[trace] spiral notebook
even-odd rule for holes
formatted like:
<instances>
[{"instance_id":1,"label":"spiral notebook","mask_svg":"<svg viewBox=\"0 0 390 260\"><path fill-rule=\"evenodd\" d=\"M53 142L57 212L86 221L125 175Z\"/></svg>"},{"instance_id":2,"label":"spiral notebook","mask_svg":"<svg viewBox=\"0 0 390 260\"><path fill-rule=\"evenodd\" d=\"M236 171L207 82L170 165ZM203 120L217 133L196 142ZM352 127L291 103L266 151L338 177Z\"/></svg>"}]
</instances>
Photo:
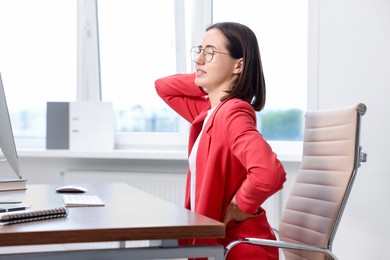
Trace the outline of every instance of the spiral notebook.
<instances>
[{"instance_id":1,"label":"spiral notebook","mask_svg":"<svg viewBox=\"0 0 390 260\"><path fill-rule=\"evenodd\" d=\"M37 210L30 210L20 211L14 212L0 213L0 225L4 225L20 223L25 222L36 221L48 219L65 217L68 215L68 211L66 207L56 207L56 208Z\"/></svg>"}]
</instances>

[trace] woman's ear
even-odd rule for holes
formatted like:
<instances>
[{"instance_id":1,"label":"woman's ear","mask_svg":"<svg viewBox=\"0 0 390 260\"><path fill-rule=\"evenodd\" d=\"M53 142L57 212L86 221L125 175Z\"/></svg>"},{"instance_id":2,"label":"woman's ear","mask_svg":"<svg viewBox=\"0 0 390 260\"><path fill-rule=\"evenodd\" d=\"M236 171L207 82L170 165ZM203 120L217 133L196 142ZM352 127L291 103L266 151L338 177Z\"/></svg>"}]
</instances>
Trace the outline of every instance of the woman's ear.
<instances>
[{"instance_id":1,"label":"woman's ear","mask_svg":"<svg viewBox=\"0 0 390 260\"><path fill-rule=\"evenodd\" d=\"M243 66L243 58L241 58L237 60L234 66L233 74L240 74L242 72Z\"/></svg>"}]
</instances>

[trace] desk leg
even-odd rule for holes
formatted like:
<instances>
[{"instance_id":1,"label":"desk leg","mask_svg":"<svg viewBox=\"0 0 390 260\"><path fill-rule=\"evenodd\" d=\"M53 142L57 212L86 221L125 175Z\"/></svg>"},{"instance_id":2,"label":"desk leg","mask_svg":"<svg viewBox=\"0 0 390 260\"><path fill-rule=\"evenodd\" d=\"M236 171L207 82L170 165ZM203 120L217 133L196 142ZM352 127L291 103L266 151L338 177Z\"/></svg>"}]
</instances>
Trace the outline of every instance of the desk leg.
<instances>
[{"instance_id":1,"label":"desk leg","mask_svg":"<svg viewBox=\"0 0 390 260\"><path fill-rule=\"evenodd\" d=\"M119 248L126 248L126 241L119 241Z\"/></svg>"},{"instance_id":2,"label":"desk leg","mask_svg":"<svg viewBox=\"0 0 390 260\"><path fill-rule=\"evenodd\" d=\"M165 239L167 240L150 240L149 242L149 246L152 247L172 248L178 247L178 240L173 239L171 240Z\"/></svg>"},{"instance_id":3,"label":"desk leg","mask_svg":"<svg viewBox=\"0 0 390 260\"><path fill-rule=\"evenodd\" d=\"M178 240L152 240L148 242L151 247L170 248L178 248L179 250ZM208 257L208 260L213 260L211 259L218 260L224 260L224 251L220 252L216 251L214 251L218 253L209 253L205 254L205 247L201 246L202 250L204 250L200 252L204 253L203 257L213 255L213 257ZM195 246L190 246L192 247L180 247L188 249L189 255L197 251L195 250L199 250L199 247ZM207 247L208 250L211 247ZM192 257L191 256L188 256L188 257ZM195 257L196 256L192 256L193 257Z\"/></svg>"}]
</instances>

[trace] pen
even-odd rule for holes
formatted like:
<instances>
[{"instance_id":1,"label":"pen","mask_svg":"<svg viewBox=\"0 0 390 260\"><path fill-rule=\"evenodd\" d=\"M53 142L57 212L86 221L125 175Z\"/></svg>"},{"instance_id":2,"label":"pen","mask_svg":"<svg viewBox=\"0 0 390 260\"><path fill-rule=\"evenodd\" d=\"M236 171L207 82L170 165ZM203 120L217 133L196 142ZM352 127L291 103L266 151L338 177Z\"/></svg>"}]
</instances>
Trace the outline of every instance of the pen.
<instances>
[{"instance_id":1,"label":"pen","mask_svg":"<svg viewBox=\"0 0 390 260\"><path fill-rule=\"evenodd\" d=\"M24 210L25 210L29 207L27 206L20 206L18 207L2 208L0 208L0 213L9 212Z\"/></svg>"}]
</instances>

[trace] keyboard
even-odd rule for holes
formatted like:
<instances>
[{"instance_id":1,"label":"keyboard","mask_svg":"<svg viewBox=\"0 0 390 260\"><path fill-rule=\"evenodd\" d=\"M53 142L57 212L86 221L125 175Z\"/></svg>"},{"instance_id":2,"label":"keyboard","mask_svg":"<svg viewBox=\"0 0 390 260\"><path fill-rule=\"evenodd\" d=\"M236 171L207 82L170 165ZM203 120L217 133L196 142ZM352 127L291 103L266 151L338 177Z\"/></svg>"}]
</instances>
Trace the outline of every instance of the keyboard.
<instances>
[{"instance_id":1,"label":"keyboard","mask_svg":"<svg viewBox=\"0 0 390 260\"><path fill-rule=\"evenodd\" d=\"M62 196L65 206L70 207L77 207L96 206L103 206L106 204L96 195L76 194L64 194Z\"/></svg>"}]
</instances>

